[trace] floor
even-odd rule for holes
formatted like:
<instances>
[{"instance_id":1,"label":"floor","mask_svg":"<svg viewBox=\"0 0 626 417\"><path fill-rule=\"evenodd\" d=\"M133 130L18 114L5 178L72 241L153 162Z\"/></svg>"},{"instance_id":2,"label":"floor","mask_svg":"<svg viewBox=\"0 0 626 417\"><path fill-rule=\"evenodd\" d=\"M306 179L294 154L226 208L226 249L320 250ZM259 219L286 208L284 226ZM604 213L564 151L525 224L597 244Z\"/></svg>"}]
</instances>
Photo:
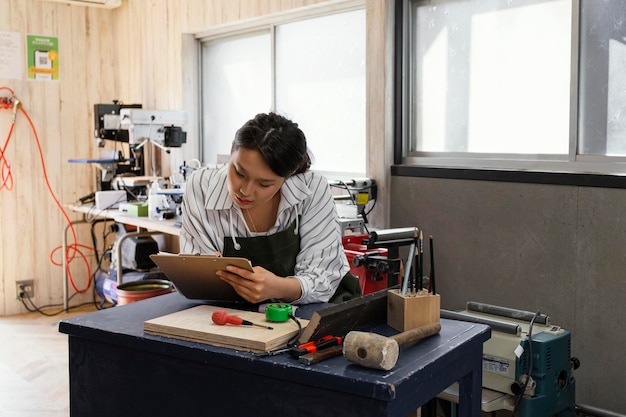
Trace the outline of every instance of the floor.
<instances>
[{"instance_id":1,"label":"floor","mask_svg":"<svg viewBox=\"0 0 626 417\"><path fill-rule=\"evenodd\" d=\"M0 417L69 417L68 336L58 332L58 324L61 319L95 311L96 307L90 303L57 315L47 316L37 312L11 316L0 317L0 405ZM48 314L53 314L63 310L59 308L44 311Z\"/></svg>"}]
</instances>

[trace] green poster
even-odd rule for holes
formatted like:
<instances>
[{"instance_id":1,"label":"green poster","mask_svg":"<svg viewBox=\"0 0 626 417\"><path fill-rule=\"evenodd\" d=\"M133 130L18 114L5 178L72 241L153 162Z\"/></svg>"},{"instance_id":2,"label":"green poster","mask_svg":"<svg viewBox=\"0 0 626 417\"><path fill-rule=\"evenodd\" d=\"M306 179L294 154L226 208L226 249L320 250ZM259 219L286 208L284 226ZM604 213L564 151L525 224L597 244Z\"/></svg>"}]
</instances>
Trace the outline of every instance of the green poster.
<instances>
[{"instance_id":1,"label":"green poster","mask_svg":"<svg viewBox=\"0 0 626 417\"><path fill-rule=\"evenodd\" d=\"M35 80L58 80L59 76L58 69L59 69L58 38L45 36L27 35L27 57L28 79Z\"/></svg>"}]
</instances>

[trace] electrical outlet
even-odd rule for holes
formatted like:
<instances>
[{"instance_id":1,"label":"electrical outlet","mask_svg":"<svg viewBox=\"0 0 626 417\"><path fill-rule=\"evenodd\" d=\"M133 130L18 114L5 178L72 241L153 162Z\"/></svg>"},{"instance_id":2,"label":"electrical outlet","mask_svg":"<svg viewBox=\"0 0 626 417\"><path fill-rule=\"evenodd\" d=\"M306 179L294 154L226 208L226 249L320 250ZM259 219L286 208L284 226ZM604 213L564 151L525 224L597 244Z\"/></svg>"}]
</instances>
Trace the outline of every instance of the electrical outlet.
<instances>
[{"instance_id":1,"label":"electrical outlet","mask_svg":"<svg viewBox=\"0 0 626 417\"><path fill-rule=\"evenodd\" d=\"M29 295L27 296L31 298L35 297L34 286L34 280L23 280L21 281L16 281L16 290L17 300L21 299L20 294L23 292Z\"/></svg>"}]
</instances>

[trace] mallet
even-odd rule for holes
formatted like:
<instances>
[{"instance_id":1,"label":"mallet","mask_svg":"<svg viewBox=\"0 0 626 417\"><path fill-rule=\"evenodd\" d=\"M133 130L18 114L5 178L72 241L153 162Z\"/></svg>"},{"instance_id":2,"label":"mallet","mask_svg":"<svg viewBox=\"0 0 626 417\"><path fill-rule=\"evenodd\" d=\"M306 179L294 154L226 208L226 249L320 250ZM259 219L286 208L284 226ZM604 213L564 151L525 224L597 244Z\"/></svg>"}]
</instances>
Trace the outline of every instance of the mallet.
<instances>
[{"instance_id":1,"label":"mallet","mask_svg":"<svg viewBox=\"0 0 626 417\"><path fill-rule=\"evenodd\" d=\"M352 331L348 333L344 339L343 350L343 355L349 361L370 368L384 370L389 370L394 367L398 359L400 346L407 346L420 340L440 332L441 327L439 323L432 323L427 325L422 326L388 337L369 332Z\"/></svg>"}]
</instances>

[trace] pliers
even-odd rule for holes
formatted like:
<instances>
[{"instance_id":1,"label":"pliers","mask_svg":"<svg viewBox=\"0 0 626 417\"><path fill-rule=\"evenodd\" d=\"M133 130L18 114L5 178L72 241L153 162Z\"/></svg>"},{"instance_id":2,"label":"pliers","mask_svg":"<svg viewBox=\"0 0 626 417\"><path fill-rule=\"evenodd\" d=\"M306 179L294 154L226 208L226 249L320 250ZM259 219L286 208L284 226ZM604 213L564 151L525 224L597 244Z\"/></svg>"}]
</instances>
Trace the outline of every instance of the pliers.
<instances>
[{"instance_id":1,"label":"pliers","mask_svg":"<svg viewBox=\"0 0 626 417\"><path fill-rule=\"evenodd\" d=\"M315 341L311 341L300 345L288 347L258 354L256 356L272 356L288 352L292 356L296 358L308 353L320 351L329 347L341 345L342 341L342 338L338 336L327 335Z\"/></svg>"}]
</instances>

